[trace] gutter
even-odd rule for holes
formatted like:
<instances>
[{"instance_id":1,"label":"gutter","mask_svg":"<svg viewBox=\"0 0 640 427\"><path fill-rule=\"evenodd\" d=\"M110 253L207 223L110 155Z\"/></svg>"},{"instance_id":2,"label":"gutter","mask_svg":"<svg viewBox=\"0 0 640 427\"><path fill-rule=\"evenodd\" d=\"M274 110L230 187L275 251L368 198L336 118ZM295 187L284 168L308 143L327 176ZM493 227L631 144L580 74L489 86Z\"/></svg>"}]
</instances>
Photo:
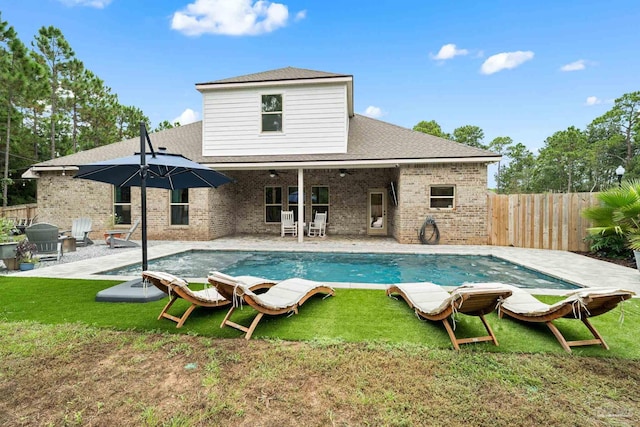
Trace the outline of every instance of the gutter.
<instances>
[{"instance_id":1,"label":"gutter","mask_svg":"<svg viewBox=\"0 0 640 427\"><path fill-rule=\"evenodd\" d=\"M319 169L344 168L353 169L376 168L396 168L402 165L427 164L470 163L491 163L500 161L501 156L483 156L483 157L433 158L384 159L378 160L350 160L298 161L249 162L226 162L222 163L208 162L201 162L201 164L216 170L262 170L277 169L281 170L292 169ZM36 179L40 177L40 172L53 172L78 171L78 166L59 166L33 166L25 171L21 177L27 179Z\"/></svg>"}]
</instances>

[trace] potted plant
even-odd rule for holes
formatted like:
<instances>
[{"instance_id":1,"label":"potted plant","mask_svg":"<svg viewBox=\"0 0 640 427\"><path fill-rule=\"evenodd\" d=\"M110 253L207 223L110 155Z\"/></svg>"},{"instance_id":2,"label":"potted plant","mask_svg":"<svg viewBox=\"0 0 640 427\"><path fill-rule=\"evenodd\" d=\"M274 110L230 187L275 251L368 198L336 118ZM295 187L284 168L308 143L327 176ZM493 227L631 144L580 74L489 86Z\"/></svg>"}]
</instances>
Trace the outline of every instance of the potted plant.
<instances>
[{"instance_id":1,"label":"potted plant","mask_svg":"<svg viewBox=\"0 0 640 427\"><path fill-rule=\"evenodd\" d=\"M0 259L11 259L15 258L15 254L17 243L14 238L15 228L14 222L4 217L0 217Z\"/></svg>"},{"instance_id":2,"label":"potted plant","mask_svg":"<svg viewBox=\"0 0 640 427\"><path fill-rule=\"evenodd\" d=\"M35 244L28 241L28 239L25 239L17 244L16 251L16 258L19 265L19 269L23 271L32 269L35 267L35 263L39 260L34 256L37 252L37 248Z\"/></svg>"},{"instance_id":3,"label":"potted plant","mask_svg":"<svg viewBox=\"0 0 640 427\"><path fill-rule=\"evenodd\" d=\"M582 216L592 221L594 226L587 229L591 242L591 250L606 252L615 255L624 256L629 250L633 250L638 268L640 271L640 180L629 180L596 195L602 204L588 208L582 211Z\"/></svg>"}]
</instances>

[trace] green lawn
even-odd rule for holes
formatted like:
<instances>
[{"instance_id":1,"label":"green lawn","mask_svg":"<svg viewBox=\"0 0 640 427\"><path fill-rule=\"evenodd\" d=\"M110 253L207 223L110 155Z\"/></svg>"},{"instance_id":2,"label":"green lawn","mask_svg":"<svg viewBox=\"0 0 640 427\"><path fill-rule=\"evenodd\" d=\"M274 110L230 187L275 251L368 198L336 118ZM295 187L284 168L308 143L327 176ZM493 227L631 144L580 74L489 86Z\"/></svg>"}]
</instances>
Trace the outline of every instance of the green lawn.
<instances>
[{"instance_id":1,"label":"green lawn","mask_svg":"<svg viewBox=\"0 0 640 427\"><path fill-rule=\"evenodd\" d=\"M175 328L175 323L157 317L167 299L145 304L127 303L100 303L93 301L97 292L111 286L117 282L57 279L0 277L0 322L34 321L45 324L78 323L120 330L162 331L218 338L240 337L241 333L231 328L219 328L227 309L196 309L181 329ZM266 317L255 331L254 338L271 338L294 341L369 342L398 344L415 343L431 348L451 348L451 344L441 323L420 321L403 301L387 298L383 290L360 290L338 289L335 296L323 300L320 296L312 298L302 306L298 315L290 316ZM621 308L593 319L593 324L603 335L612 350L607 351L597 346L574 348L575 355L615 357L629 359L640 359L640 342L634 338L640 326L640 300L634 299L623 304L624 322L620 324ZM487 343L466 345L461 348L494 352L565 353L546 326L521 323L492 314L488 318L500 343L499 348ZM590 338L589 333L580 321L562 319L556 323L568 340ZM456 334L460 337L484 332L478 318L459 315L456 324ZM247 325L255 312L247 306L237 311L231 319ZM180 315L189 305L180 299L170 312ZM546 302L557 301L556 297L540 297Z\"/></svg>"}]
</instances>

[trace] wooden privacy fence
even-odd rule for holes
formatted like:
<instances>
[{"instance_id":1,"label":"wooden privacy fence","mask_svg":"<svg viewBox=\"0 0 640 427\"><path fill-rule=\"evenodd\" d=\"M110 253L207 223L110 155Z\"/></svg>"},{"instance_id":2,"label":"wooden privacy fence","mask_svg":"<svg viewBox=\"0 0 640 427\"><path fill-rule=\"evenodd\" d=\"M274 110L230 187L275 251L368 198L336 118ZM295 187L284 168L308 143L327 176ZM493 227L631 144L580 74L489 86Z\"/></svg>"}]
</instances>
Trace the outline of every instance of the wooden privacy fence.
<instances>
[{"instance_id":1,"label":"wooden privacy fence","mask_svg":"<svg viewBox=\"0 0 640 427\"><path fill-rule=\"evenodd\" d=\"M23 219L28 220L34 219L37 214L37 204L32 204L17 205L4 208L0 207L0 216L3 217L19 220Z\"/></svg>"},{"instance_id":2,"label":"wooden privacy fence","mask_svg":"<svg viewBox=\"0 0 640 427\"><path fill-rule=\"evenodd\" d=\"M583 218L580 213L584 208L598 204L596 197L597 193L571 193L499 195L489 192L488 197L488 223L489 245L544 249L554 249L572 251L589 251L588 244L584 241L590 222Z\"/></svg>"}]
</instances>

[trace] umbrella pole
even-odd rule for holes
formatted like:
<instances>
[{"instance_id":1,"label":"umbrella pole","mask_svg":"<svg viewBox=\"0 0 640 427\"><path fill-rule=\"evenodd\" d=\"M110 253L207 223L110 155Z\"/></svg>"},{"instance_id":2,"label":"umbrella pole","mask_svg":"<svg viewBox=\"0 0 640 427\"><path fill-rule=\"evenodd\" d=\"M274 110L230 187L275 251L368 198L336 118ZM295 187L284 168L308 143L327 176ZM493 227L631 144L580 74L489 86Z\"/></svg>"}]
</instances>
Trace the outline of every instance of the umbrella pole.
<instances>
[{"instance_id":1,"label":"umbrella pole","mask_svg":"<svg viewBox=\"0 0 640 427\"><path fill-rule=\"evenodd\" d=\"M142 248L142 270L146 271L148 266L147 253L147 219L146 196L146 178L147 174L145 141L146 129L144 122L140 121L140 163L141 185L140 184L141 192L141 216L142 236L142 240L141 244Z\"/></svg>"}]
</instances>

